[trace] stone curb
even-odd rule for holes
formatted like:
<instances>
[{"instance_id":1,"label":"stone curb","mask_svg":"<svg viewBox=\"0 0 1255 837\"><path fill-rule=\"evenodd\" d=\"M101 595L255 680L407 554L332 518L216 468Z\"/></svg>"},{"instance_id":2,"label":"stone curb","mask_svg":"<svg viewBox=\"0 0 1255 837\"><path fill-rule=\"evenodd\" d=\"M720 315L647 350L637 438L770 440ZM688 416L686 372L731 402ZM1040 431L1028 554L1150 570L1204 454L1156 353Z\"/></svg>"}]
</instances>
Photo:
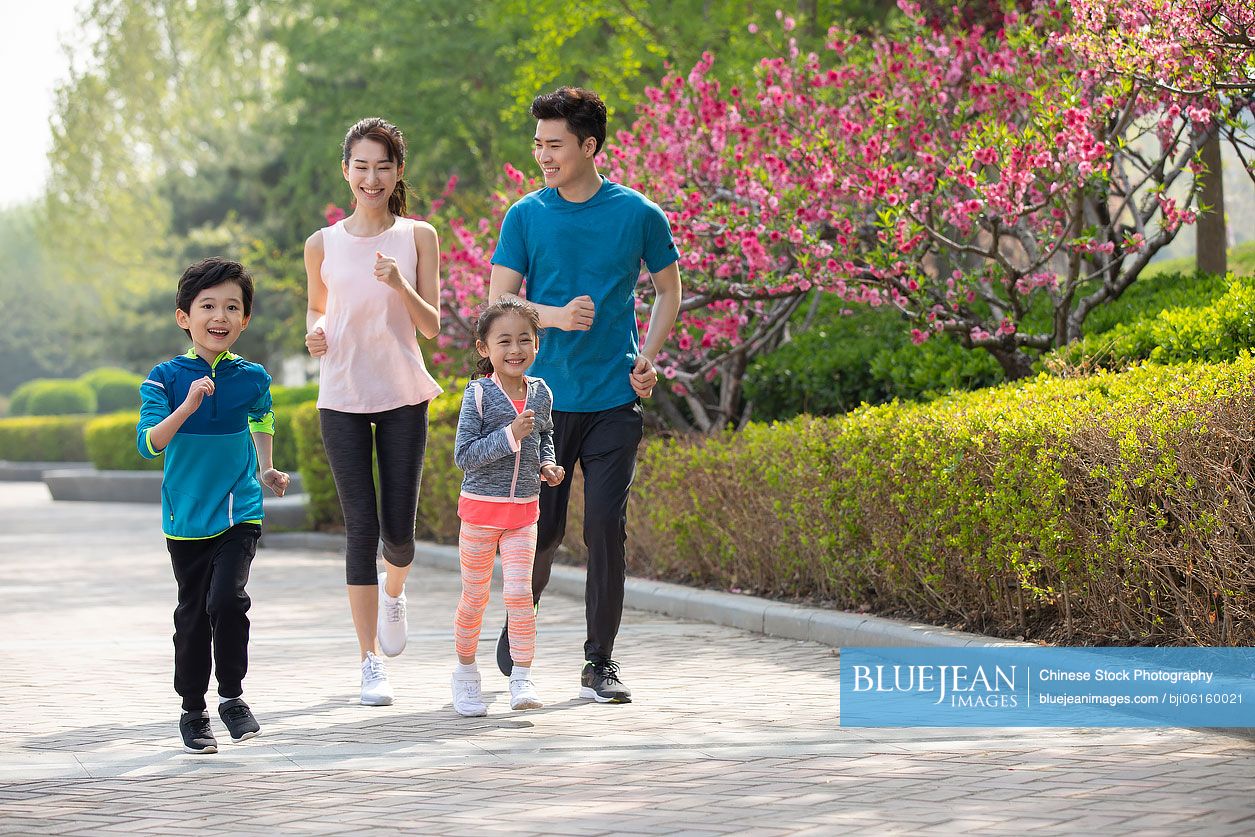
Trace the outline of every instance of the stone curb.
<instances>
[{"instance_id":1,"label":"stone curb","mask_svg":"<svg viewBox=\"0 0 1255 837\"><path fill-rule=\"evenodd\" d=\"M21 462L0 460L0 482L43 482L45 472L50 470L71 469L91 469L91 462Z\"/></svg>"},{"instance_id":2,"label":"stone curb","mask_svg":"<svg viewBox=\"0 0 1255 837\"><path fill-rule=\"evenodd\" d=\"M161 502L161 486L163 475L160 470L152 471L97 470L89 463L57 463L50 465L45 463L40 477L48 487L53 499L59 501L83 501L157 503ZM294 474L289 494L282 501L300 496L304 505L303 486L299 474ZM293 527L306 525L304 514L297 520L280 522L279 525Z\"/></svg>"},{"instance_id":3,"label":"stone curb","mask_svg":"<svg viewBox=\"0 0 1255 837\"><path fill-rule=\"evenodd\" d=\"M797 640L806 640L833 647L936 647L1033 646L1029 644L882 617L790 604L751 596L689 587L650 579L627 578L623 605L630 608ZM344 552L344 535L310 532L284 532L263 534L262 547ZM457 573L459 566L457 548L418 540L414 562ZM584 594L585 574L583 568L554 564L548 589L580 598Z\"/></svg>"}]
</instances>

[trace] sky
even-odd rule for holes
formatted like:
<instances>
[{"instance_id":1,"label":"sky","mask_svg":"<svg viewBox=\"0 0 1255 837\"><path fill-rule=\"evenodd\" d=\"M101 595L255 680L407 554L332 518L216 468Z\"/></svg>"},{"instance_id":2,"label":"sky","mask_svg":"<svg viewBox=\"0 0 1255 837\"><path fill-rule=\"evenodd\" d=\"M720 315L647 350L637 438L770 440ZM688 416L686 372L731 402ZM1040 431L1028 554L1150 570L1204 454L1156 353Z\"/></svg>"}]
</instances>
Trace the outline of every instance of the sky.
<instances>
[{"instance_id":1,"label":"sky","mask_svg":"<svg viewBox=\"0 0 1255 837\"><path fill-rule=\"evenodd\" d=\"M76 9L83 0L0 0L0 125L0 159L5 161L0 179L0 208L22 203L41 195L48 174L47 155L50 143L48 120L52 109L54 86L68 74L69 60L61 46L62 36L73 32L77 18Z\"/></svg>"}]
</instances>

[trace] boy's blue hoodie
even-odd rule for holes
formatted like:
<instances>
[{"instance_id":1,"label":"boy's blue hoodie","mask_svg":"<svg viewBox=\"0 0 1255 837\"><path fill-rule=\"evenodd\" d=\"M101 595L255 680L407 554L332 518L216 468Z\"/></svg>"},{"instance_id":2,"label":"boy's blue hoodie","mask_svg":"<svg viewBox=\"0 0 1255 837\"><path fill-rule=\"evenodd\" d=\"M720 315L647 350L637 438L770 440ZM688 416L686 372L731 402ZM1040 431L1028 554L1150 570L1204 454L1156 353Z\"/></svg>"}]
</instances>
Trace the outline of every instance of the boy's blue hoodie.
<instances>
[{"instance_id":1,"label":"boy's blue hoodie","mask_svg":"<svg viewBox=\"0 0 1255 837\"><path fill-rule=\"evenodd\" d=\"M204 539L214 537L240 522L262 523L262 488L257 478L257 459L251 432L275 433L270 388L271 378L262 366L225 351L211 365L191 350L187 353L155 366L140 386L142 405L137 431L137 449L147 459L165 453L162 499L163 531L171 539ZM163 451L154 449L149 440L150 430L183 403L193 382L207 375L214 380L215 389L179 429Z\"/></svg>"}]
</instances>

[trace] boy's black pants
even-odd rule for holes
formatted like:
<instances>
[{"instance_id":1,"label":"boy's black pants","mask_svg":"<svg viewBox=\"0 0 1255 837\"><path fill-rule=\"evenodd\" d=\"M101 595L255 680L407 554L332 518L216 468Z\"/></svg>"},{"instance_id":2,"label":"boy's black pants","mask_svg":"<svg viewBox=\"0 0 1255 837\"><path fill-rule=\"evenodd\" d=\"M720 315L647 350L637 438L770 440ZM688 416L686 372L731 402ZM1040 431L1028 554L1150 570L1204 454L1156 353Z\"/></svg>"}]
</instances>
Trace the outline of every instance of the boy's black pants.
<instances>
[{"instance_id":1,"label":"boy's black pants","mask_svg":"<svg viewBox=\"0 0 1255 837\"><path fill-rule=\"evenodd\" d=\"M239 523L214 538L193 540L166 539L178 588L178 604L174 613L175 691L181 697L184 711L204 710L211 670L211 657L222 697L233 698L242 695L242 682L247 670L247 648L250 623L247 615L251 602L245 590L261 529L256 523Z\"/></svg>"},{"instance_id":2,"label":"boy's black pants","mask_svg":"<svg viewBox=\"0 0 1255 837\"><path fill-rule=\"evenodd\" d=\"M625 576L626 512L630 487L634 477L637 451L643 432L642 410L636 401L613 409L596 412L552 412L557 460L568 476L556 489L542 483L537 549L533 572L533 596L537 602L549 580L553 558L565 535L571 480L577 460L584 475L584 539L588 552L586 591L587 638L584 647L586 660L611 658L622 615Z\"/></svg>"}]
</instances>

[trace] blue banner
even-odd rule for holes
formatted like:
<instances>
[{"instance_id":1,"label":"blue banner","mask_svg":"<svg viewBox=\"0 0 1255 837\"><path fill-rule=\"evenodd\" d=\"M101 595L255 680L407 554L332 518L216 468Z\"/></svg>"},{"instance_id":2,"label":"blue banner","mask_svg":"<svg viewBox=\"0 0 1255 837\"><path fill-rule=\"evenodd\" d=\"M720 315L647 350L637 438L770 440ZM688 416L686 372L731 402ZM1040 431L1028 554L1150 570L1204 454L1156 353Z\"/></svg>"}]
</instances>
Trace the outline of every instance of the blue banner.
<instances>
[{"instance_id":1,"label":"blue banner","mask_svg":"<svg viewBox=\"0 0 1255 837\"><path fill-rule=\"evenodd\" d=\"M850 727L1185 727L1255 728L1255 648L1138 648L998 647L953 648L842 648L840 654L840 725Z\"/></svg>"}]
</instances>

